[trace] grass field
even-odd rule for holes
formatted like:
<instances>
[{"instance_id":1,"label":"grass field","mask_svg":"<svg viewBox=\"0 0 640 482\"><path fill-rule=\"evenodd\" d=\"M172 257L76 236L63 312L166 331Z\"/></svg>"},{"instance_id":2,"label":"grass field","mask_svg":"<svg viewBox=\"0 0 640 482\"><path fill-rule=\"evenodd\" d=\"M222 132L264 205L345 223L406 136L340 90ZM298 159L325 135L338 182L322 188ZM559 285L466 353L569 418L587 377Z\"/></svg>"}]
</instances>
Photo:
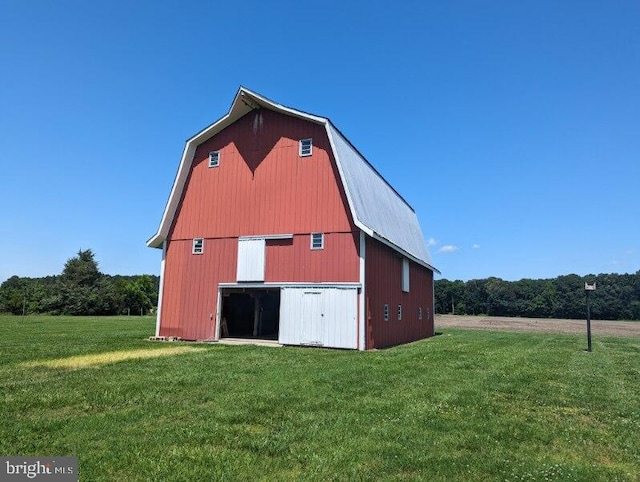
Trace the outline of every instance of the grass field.
<instances>
[{"instance_id":1,"label":"grass field","mask_svg":"<svg viewBox=\"0 0 640 482\"><path fill-rule=\"evenodd\" d=\"M484 480L640 480L640 339L598 336L591 354L584 352L584 336L550 333L516 333L443 328L440 336L405 346L365 353L324 349L154 343L144 341L154 330L154 319L126 318L0 317L0 454L79 456L81 481L118 480Z\"/></svg>"}]
</instances>

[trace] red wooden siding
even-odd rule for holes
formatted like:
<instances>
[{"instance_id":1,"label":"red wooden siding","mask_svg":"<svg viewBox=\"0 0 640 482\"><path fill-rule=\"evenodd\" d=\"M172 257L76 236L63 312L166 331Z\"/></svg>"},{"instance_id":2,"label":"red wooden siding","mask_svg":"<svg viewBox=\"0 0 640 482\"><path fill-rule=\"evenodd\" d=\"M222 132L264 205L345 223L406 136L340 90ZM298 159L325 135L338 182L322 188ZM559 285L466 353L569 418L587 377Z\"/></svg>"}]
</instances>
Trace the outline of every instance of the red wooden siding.
<instances>
[{"instance_id":1,"label":"red wooden siding","mask_svg":"<svg viewBox=\"0 0 640 482\"><path fill-rule=\"evenodd\" d=\"M310 235L297 235L291 240L267 240L266 247L266 266L265 281L270 282L359 282L359 257L356 239L359 239L359 235L352 233L325 233L324 250L310 250Z\"/></svg>"},{"instance_id":2,"label":"red wooden siding","mask_svg":"<svg viewBox=\"0 0 640 482\"><path fill-rule=\"evenodd\" d=\"M238 236L284 234L294 234L293 240L267 240L265 258L265 282L359 282L359 233L352 222L324 126L263 109L251 112L198 147L176 216L169 234L165 265L160 336L180 336L185 339L209 339L214 337L218 283L236 283ZM299 158L298 141L309 137L313 138L313 155ZM310 250L310 235L313 231L325 233L324 250ZM204 238L204 253L196 256L191 253L193 238ZM220 150L219 167L208 168L209 151Z\"/></svg>"},{"instance_id":3,"label":"red wooden siding","mask_svg":"<svg viewBox=\"0 0 640 482\"><path fill-rule=\"evenodd\" d=\"M219 239L204 239L204 254L192 255L192 240L179 240L170 242L167 251L162 306L160 336L177 336L184 339L197 340L213 338L219 283L236 283L238 241L235 237ZM310 250L309 235L294 236L293 240L267 240L265 260L266 266L265 282L359 282L358 254L353 233L326 235L324 250ZM341 258L346 262L333 262Z\"/></svg>"},{"instance_id":4,"label":"red wooden siding","mask_svg":"<svg viewBox=\"0 0 640 482\"><path fill-rule=\"evenodd\" d=\"M160 331L160 336L176 336L191 340L213 338L217 303L217 283L235 281L237 257L237 239L228 238L224 239L206 239L204 243L204 254L192 255L192 240L173 241L169 243L166 255Z\"/></svg>"},{"instance_id":5,"label":"red wooden siding","mask_svg":"<svg viewBox=\"0 0 640 482\"><path fill-rule=\"evenodd\" d=\"M366 257L365 276L367 305L366 344L367 349L387 347L424 338L434 334L433 311L433 272L413 262L410 262L410 289L408 293L402 291L402 257L390 248L367 236L366 245ZM384 304L389 304L389 321L384 321ZM398 304L402 304L402 320L398 322L397 311ZM418 311L422 306L422 320L419 320Z\"/></svg>"},{"instance_id":6,"label":"red wooden siding","mask_svg":"<svg viewBox=\"0 0 640 482\"><path fill-rule=\"evenodd\" d=\"M197 237L214 238L283 233L336 232L349 232L354 230L346 206L346 199L338 179L337 169L332 158L330 145L323 126L261 108L251 112L201 145L196 150L192 168L170 236L171 239L187 239ZM309 137L313 138L313 155L306 157L298 157L298 140ZM208 168L209 151L220 150L220 166Z\"/></svg>"}]
</instances>

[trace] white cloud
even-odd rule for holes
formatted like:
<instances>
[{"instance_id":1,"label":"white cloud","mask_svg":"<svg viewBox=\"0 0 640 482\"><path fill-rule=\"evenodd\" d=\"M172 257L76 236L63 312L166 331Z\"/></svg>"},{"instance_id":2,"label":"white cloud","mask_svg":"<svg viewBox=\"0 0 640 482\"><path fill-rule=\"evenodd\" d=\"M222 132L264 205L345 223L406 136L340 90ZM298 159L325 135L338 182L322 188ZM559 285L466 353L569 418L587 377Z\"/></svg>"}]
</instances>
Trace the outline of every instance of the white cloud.
<instances>
[{"instance_id":1,"label":"white cloud","mask_svg":"<svg viewBox=\"0 0 640 482\"><path fill-rule=\"evenodd\" d=\"M427 241L427 246L429 247L434 246L438 244L438 241L432 237L430 237Z\"/></svg>"},{"instance_id":2,"label":"white cloud","mask_svg":"<svg viewBox=\"0 0 640 482\"><path fill-rule=\"evenodd\" d=\"M472 247L472 249L479 249L480 247L480 245L478 244L473 244Z\"/></svg>"},{"instance_id":3,"label":"white cloud","mask_svg":"<svg viewBox=\"0 0 640 482\"><path fill-rule=\"evenodd\" d=\"M445 253L451 253L457 251L459 248L457 246L449 245L443 245L438 251L438 252Z\"/></svg>"}]
</instances>

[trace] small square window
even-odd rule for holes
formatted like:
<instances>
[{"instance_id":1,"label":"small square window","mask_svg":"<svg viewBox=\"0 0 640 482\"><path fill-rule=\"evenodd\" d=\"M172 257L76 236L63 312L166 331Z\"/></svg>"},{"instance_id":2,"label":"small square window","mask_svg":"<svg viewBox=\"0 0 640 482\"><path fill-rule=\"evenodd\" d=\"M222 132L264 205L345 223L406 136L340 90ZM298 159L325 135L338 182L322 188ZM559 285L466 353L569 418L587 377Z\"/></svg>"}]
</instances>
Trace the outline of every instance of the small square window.
<instances>
[{"instance_id":1,"label":"small square window","mask_svg":"<svg viewBox=\"0 0 640 482\"><path fill-rule=\"evenodd\" d=\"M210 168L214 167L218 167L220 162L220 151L211 151L209 154L209 166Z\"/></svg>"},{"instance_id":2,"label":"small square window","mask_svg":"<svg viewBox=\"0 0 640 482\"><path fill-rule=\"evenodd\" d=\"M386 304L384 306L384 321L389 321L389 306L390 305Z\"/></svg>"},{"instance_id":3,"label":"small square window","mask_svg":"<svg viewBox=\"0 0 640 482\"><path fill-rule=\"evenodd\" d=\"M203 254L204 250L204 239L202 238L194 238L193 241L192 250L192 254Z\"/></svg>"},{"instance_id":4,"label":"small square window","mask_svg":"<svg viewBox=\"0 0 640 482\"><path fill-rule=\"evenodd\" d=\"M299 141L299 156L302 157L311 156L312 154L312 138L306 138L308 139L303 139Z\"/></svg>"},{"instance_id":5,"label":"small square window","mask_svg":"<svg viewBox=\"0 0 640 482\"><path fill-rule=\"evenodd\" d=\"M400 303L398 306L398 312L397 310L398 317L398 321L401 321L402 319L402 306Z\"/></svg>"},{"instance_id":6,"label":"small square window","mask_svg":"<svg viewBox=\"0 0 640 482\"><path fill-rule=\"evenodd\" d=\"M324 233L312 233L311 236L311 248L312 250L316 250L323 249L324 247Z\"/></svg>"}]
</instances>

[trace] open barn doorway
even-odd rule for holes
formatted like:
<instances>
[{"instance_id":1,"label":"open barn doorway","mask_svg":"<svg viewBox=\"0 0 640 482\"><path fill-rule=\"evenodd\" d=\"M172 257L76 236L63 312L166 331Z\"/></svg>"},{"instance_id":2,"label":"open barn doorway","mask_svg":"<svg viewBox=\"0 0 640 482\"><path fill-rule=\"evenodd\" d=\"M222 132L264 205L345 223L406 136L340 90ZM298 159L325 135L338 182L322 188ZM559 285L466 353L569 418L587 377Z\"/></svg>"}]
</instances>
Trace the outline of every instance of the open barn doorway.
<instances>
[{"instance_id":1,"label":"open barn doorway","mask_svg":"<svg viewBox=\"0 0 640 482\"><path fill-rule=\"evenodd\" d=\"M278 340L280 303L280 288L269 289L255 288L227 288L221 290L222 301L220 338L242 338L255 339Z\"/></svg>"}]
</instances>

